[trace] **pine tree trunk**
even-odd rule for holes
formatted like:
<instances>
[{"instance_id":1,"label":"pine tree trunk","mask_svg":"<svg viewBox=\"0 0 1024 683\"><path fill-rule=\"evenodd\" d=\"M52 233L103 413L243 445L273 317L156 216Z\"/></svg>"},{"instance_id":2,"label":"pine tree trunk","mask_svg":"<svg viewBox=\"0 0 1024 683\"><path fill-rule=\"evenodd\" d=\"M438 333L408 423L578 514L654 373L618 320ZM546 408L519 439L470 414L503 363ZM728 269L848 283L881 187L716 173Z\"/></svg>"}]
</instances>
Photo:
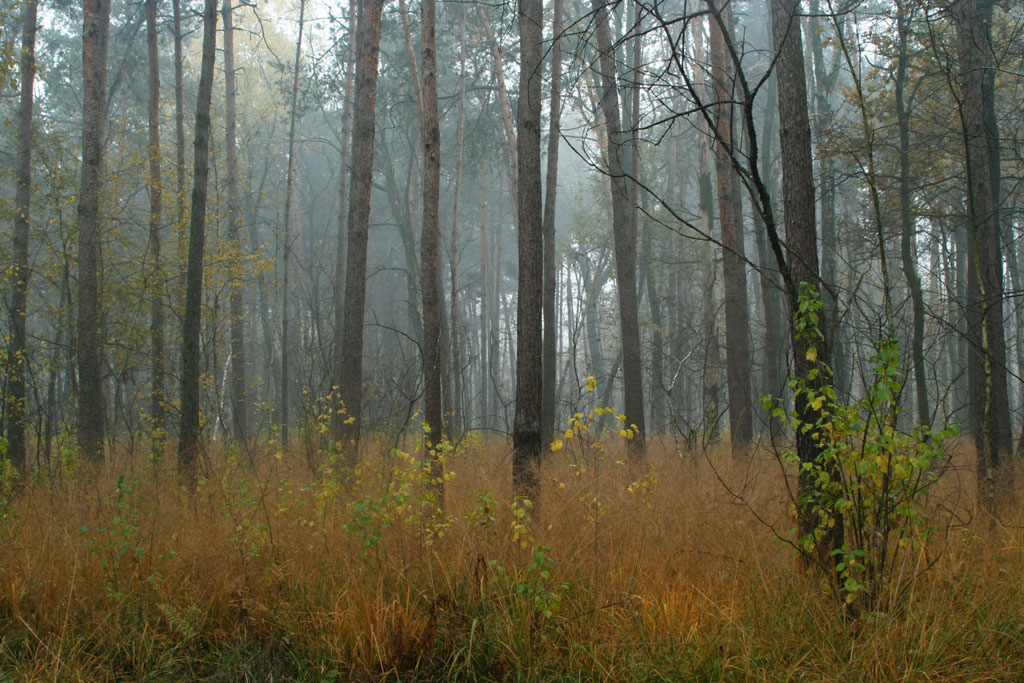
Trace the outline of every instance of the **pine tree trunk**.
<instances>
[{"instance_id":1,"label":"pine tree trunk","mask_svg":"<svg viewBox=\"0 0 1024 683\"><path fill-rule=\"evenodd\" d=\"M517 495L536 500L539 490L539 471L541 447L542 357L543 241L541 177L541 88L543 5L542 0L522 0L519 4L519 21L521 54L519 95L517 108L518 208L519 229L518 242L519 271L518 276L516 359L516 402L513 437L513 486Z\"/></svg>"},{"instance_id":2,"label":"pine tree trunk","mask_svg":"<svg viewBox=\"0 0 1024 683\"><path fill-rule=\"evenodd\" d=\"M344 288L346 268L347 238L347 224L349 205L349 194L352 112L353 102L356 28L357 16L357 0L349 0L349 46L345 69L345 85L341 124L338 205L338 221L333 289L334 316L333 321L331 387L332 399L340 384L342 357L344 306ZM340 439L340 429L343 418L333 400L330 405L332 413L331 428L332 440Z\"/></svg>"},{"instance_id":3,"label":"pine tree trunk","mask_svg":"<svg viewBox=\"0 0 1024 683\"><path fill-rule=\"evenodd\" d=\"M994 513L997 502L1007 496L1012 486L1012 471L1008 466L1012 452L1006 373L1006 352L1002 308L1004 290L999 208L1000 196L999 134L994 113L994 71L991 54L991 23L993 8L991 0L958 0L953 7L957 30L961 76L963 132L966 160L968 227L967 252L967 320L970 345L968 368L971 411L975 428L974 441L978 457L978 502L987 512Z\"/></svg>"},{"instance_id":4,"label":"pine tree trunk","mask_svg":"<svg viewBox=\"0 0 1024 683\"><path fill-rule=\"evenodd\" d=\"M188 253L182 339L181 382L181 419L179 431L178 458L179 471L191 489L195 485L201 435L200 412L200 344L203 264L206 210L209 170L210 117L216 45L217 0L204 0L202 57L196 111L192 200L190 213Z\"/></svg>"},{"instance_id":5,"label":"pine tree trunk","mask_svg":"<svg viewBox=\"0 0 1024 683\"><path fill-rule=\"evenodd\" d=\"M424 168L423 197L423 218L421 240L421 286L424 330L423 351L426 433L424 439L426 447L431 454L431 477L441 496L438 506L443 510L443 463L435 446L445 437L442 414L441 339L441 310L443 302L440 289L441 277L439 259L440 231L438 210L440 181L440 135L438 117L436 44L435 37L436 9L434 0L422 0L421 9L422 53L422 105L421 116Z\"/></svg>"},{"instance_id":6,"label":"pine tree trunk","mask_svg":"<svg viewBox=\"0 0 1024 683\"><path fill-rule=\"evenodd\" d=\"M283 255L281 364L282 378L280 390L280 418L282 447L287 448L289 441L289 402L291 385L289 360L291 355L290 318L290 260L292 244L291 235L294 179L295 133L297 110L298 83L301 64L301 54L305 12L305 0L300 0L300 9L290 102L286 188L283 235Z\"/></svg>"},{"instance_id":7,"label":"pine tree trunk","mask_svg":"<svg viewBox=\"0 0 1024 683\"><path fill-rule=\"evenodd\" d=\"M232 0L224 0L222 9L224 38L225 108L225 139L228 241L230 252L229 332L231 361L230 366L230 393L234 436L242 445L248 442L248 419L244 333L243 284L241 276L242 266L242 252L239 234L239 222L236 127L236 81L234 64Z\"/></svg>"},{"instance_id":8,"label":"pine tree trunk","mask_svg":"<svg viewBox=\"0 0 1024 683\"><path fill-rule=\"evenodd\" d=\"M752 419L750 337L749 309L745 265L745 250L738 180L729 155L738 155L738 147L733 136L733 68L726 49L733 41L730 11L724 4L718 2L710 19L710 54L712 66L713 106L716 131L715 137L716 173L722 245L727 377L731 452L735 460L748 456L753 436Z\"/></svg>"},{"instance_id":9,"label":"pine tree trunk","mask_svg":"<svg viewBox=\"0 0 1024 683\"><path fill-rule=\"evenodd\" d=\"M157 25L157 0L146 0L147 43L148 53L148 119L150 218L148 251L152 259L151 276L148 289L151 300L151 389L152 451L155 456L162 458L166 436L164 409L165 402L164 349L164 281L162 267L162 208L163 190L161 174L161 159L159 117L160 92L158 38Z\"/></svg>"},{"instance_id":10,"label":"pine tree trunk","mask_svg":"<svg viewBox=\"0 0 1024 683\"><path fill-rule=\"evenodd\" d=\"M555 427L557 375L556 358L558 334L555 315L556 285L556 224L555 226L560 136L562 61L561 39L562 25L562 0L554 0L551 55L551 81L549 127L543 225L543 321L541 439L542 448L551 443Z\"/></svg>"},{"instance_id":11,"label":"pine tree trunk","mask_svg":"<svg viewBox=\"0 0 1024 683\"><path fill-rule=\"evenodd\" d=\"M28 365L26 323L28 285L30 273L29 250L31 188L32 123L34 103L35 59L35 41L38 7L38 0L27 0L22 9L22 35L16 157L16 186L13 234L13 257L11 267L12 288L8 306L11 314L10 345L8 359L8 404L7 408L8 446L7 456L18 471L25 472L27 465L27 392L26 382Z\"/></svg>"},{"instance_id":12,"label":"pine tree trunk","mask_svg":"<svg viewBox=\"0 0 1024 683\"><path fill-rule=\"evenodd\" d=\"M358 460L358 451L362 402L362 366L367 258L372 187L377 79L383 0L361 0L357 42L358 46L354 100L352 172L349 196L348 239L343 336L339 391L347 414L342 437L349 449L347 463L353 466Z\"/></svg>"},{"instance_id":13,"label":"pine tree trunk","mask_svg":"<svg viewBox=\"0 0 1024 683\"><path fill-rule=\"evenodd\" d=\"M645 425L636 276L636 226L631 217L629 178L625 175L623 162L631 152L629 146L623 144L619 110L618 90L615 81L615 68L605 0L592 0L602 88L601 102L606 124L608 170L612 183L613 234L623 362L626 425L636 430L629 444L630 457L635 461L642 459L645 453Z\"/></svg>"},{"instance_id":14,"label":"pine tree trunk","mask_svg":"<svg viewBox=\"0 0 1024 683\"><path fill-rule=\"evenodd\" d=\"M84 4L83 52L83 101L81 189L78 209L79 255L79 303L77 333L78 377L78 435L81 454L86 461L95 465L102 462L105 412L102 384L99 281L98 276L101 243L99 222L100 198L103 169L103 143L106 118L106 64L110 6L108 0L87 0Z\"/></svg>"},{"instance_id":15,"label":"pine tree trunk","mask_svg":"<svg viewBox=\"0 0 1024 683\"><path fill-rule=\"evenodd\" d=\"M799 18L799 0L771 0L773 44L776 55L776 73L779 92L787 95L779 98L780 143L783 183L783 204L786 238L786 286L791 311L797 310L801 285L809 285L822 296L818 262L811 141L807 99L807 86ZM828 340L817 344L806 336L801 336L791 318L790 333L793 351L795 376L808 379L809 388L818 388L822 379L811 380L808 373L820 363L830 363ZM801 535L813 534L822 521L814 510L816 495L813 475L801 468L799 479L799 496L803 503L798 511ZM798 430L796 436L796 452L801 463L817 462L822 451L810 432ZM831 561L830 552L843 544L843 524L835 523L818 542L818 554L822 564ZM795 408L799 419L805 424L817 421L817 415L809 404L805 393L796 398ZM817 347L817 362L807 353L813 344Z\"/></svg>"}]
</instances>

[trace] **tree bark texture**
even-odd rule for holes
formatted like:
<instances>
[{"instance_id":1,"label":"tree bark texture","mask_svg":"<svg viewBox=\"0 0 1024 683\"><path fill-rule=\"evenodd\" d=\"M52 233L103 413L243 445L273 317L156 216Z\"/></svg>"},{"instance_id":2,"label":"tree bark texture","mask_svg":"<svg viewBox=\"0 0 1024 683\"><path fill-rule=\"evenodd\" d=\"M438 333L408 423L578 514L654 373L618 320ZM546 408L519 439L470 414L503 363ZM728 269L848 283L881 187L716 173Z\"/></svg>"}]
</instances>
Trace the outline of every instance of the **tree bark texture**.
<instances>
[{"instance_id":1,"label":"tree bark texture","mask_svg":"<svg viewBox=\"0 0 1024 683\"><path fill-rule=\"evenodd\" d=\"M200 413L200 345L202 289L206 210L209 170L210 117L216 45L217 0L204 0L202 54L196 112L192 200L190 213L185 302L183 320L181 372L181 416L179 432L178 457L179 471L191 488L195 486L201 434Z\"/></svg>"},{"instance_id":2,"label":"tree bark texture","mask_svg":"<svg viewBox=\"0 0 1024 683\"><path fill-rule=\"evenodd\" d=\"M149 219L149 241L148 252L152 260L151 275L148 290L150 298L151 374L151 389L152 451L155 456L163 456L166 433L165 421L164 318L164 281L162 267L162 250L163 190L161 172L160 130L159 123L160 87L157 18L157 0L146 0L147 44L148 54L148 135L150 212Z\"/></svg>"},{"instance_id":3,"label":"tree bark texture","mask_svg":"<svg viewBox=\"0 0 1024 683\"><path fill-rule=\"evenodd\" d=\"M738 146L734 140L733 107L733 66L727 50L733 44L731 12L724 2L712 0L714 9L710 17L710 48L714 119L716 128L715 145L719 216L722 244L727 380L729 400L729 417L731 452L734 460L748 456L753 437L752 418L750 329L745 262L746 258L741 213L736 211L739 201L739 182L729 155L737 153Z\"/></svg>"},{"instance_id":4,"label":"tree bark texture","mask_svg":"<svg viewBox=\"0 0 1024 683\"><path fill-rule=\"evenodd\" d=\"M28 286L30 273L29 253L31 188L32 126L34 104L35 58L35 40L38 10L38 0L27 0L22 7L22 36L20 66L20 91L17 118L16 162L15 171L16 188L14 212L11 297L8 304L11 316L10 345L8 358L7 457L20 472L24 472L27 465L27 354L26 318Z\"/></svg>"},{"instance_id":5,"label":"tree bark texture","mask_svg":"<svg viewBox=\"0 0 1024 683\"><path fill-rule=\"evenodd\" d=\"M349 448L347 462L351 465L357 463L362 401L362 367L368 239L372 184L377 80L383 0L361 0L357 42L357 58L355 82L352 157L352 168L349 197L347 266L346 271L345 303L339 391L347 415L341 437Z\"/></svg>"},{"instance_id":6,"label":"tree bark texture","mask_svg":"<svg viewBox=\"0 0 1024 683\"><path fill-rule=\"evenodd\" d=\"M994 115L994 70L991 52L991 25L993 6L991 0L957 0L953 7L956 23L960 64L963 132L966 161L968 224L967 255L967 315L969 395L977 460L978 501L988 512L994 512L997 501L1008 495L1012 484L1012 472L1008 466L1012 452L1006 373L1006 353L1002 307L1004 290L999 208L1000 163L999 158L999 134Z\"/></svg>"},{"instance_id":7,"label":"tree bark texture","mask_svg":"<svg viewBox=\"0 0 1024 683\"><path fill-rule=\"evenodd\" d=\"M608 21L608 14L605 0L592 0L601 80L601 103L606 125L608 168L612 184L613 235L622 348L626 423L628 427L635 427L635 434L629 442L629 453L633 460L642 459L645 453L645 427L642 382L642 361L639 337L639 324L636 273L636 254L637 242L636 225L631 216L629 179L625 176L623 159L632 153L630 146L623 144L619 110L618 89L615 80L616 71Z\"/></svg>"},{"instance_id":8,"label":"tree bark texture","mask_svg":"<svg viewBox=\"0 0 1024 683\"><path fill-rule=\"evenodd\" d=\"M248 419L244 333L243 285L242 278L242 252L239 234L239 218L237 166L236 105L236 82L234 62L232 0L224 0L222 9L224 38L223 43L225 83L225 148L228 240L230 252L229 334L230 338L230 398L234 438L246 445L248 438Z\"/></svg>"},{"instance_id":9,"label":"tree bark texture","mask_svg":"<svg viewBox=\"0 0 1024 683\"><path fill-rule=\"evenodd\" d=\"M556 228L555 224L560 136L562 61L561 41L562 21L562 0L554 0L551 55L551 78L549 130L543 224L543 322L541 436L542 448L551 442L555 430L557 374L556 357L558 335L555 312L556 284Z\"/></svg>"},{"instance_id":10,"label":"tree bark texture","mask_svg":"<svg viewBox=\"0 0 1024 683\"><path fill-rule=\"evenodd\" d=\"M102 463L105 411L102 383L100 312L100 297L98 275L100 259L100 197L103 169L103 142L106 117L106 64L110 9L109 0L87 0L84 5L83 50L83 101L81 189L78 208L79 267L77 344L78 376L78 437L81 454L91 464Z\"/></svg>"},{"instance_id":11,"label":"tree bark texture","mask_svg":"<svg viewBox=\"0 0 1024 683\"><path fill-rule=\"evenodd\" d=\"M518 242L519 272L518 281L516 357L516 401L513 436L513 485L516 494L535 500L539 491L539 466L541 447L542 360L543 238L541 171L541 88L543 5L542 0L522 0L519 4L519 19L521 54L519 99L517 108L518 208L519 229Z\"/></svg>"}]
</instances>

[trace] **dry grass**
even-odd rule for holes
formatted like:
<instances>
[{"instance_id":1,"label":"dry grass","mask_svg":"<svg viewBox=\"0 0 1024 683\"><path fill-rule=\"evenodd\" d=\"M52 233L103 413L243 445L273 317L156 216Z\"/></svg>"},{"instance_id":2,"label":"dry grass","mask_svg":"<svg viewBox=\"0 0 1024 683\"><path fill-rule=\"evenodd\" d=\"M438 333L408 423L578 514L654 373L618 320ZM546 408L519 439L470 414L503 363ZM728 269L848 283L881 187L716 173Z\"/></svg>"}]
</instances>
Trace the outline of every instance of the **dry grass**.
<instances>
[{"instance_id":1,"label":"dry grass","mask_svg":"<svg viewBox=\"0 0 1024 683\"><path fill-rule=\"evenodd\" d=\"M159 466L138 470L117 484L124 457L92 482L80 475L40 482L20 492L0 533L0 678L16 680L718 680L1009 680L1024 672L1021 529L977 524L953 528L924 554L908 559L907 572L933 560L936 564L891 611L846 624L817 577L801 574L791 550L773 537L765 522L789 529L778 466L765 455L742 469L729 464L726 450L683 461L665 449L652 448L657 484L626 489L650 473L615 464L615 455L577 476L570 456L560 452L545 465L542 505L524 529L527 549L513 538L508 444L500 441L467 440L451 458L446 504L450 525L417 513L421 490L414 485L408 498L381 498L382 481L405 482L412 475L377 446L357 479L323 472L315 478L303 458L263 456L256 468L219 454L196 495L189 498ZM967 510L969 484L952 473L936 492L936 523L945 519L941 509ZM727 492L719 477L745 493L742 502ZM496 504L481 507L480 491L489 491ZM533 547L545 547L538 566Z\"/></svg>"}]
</instances>

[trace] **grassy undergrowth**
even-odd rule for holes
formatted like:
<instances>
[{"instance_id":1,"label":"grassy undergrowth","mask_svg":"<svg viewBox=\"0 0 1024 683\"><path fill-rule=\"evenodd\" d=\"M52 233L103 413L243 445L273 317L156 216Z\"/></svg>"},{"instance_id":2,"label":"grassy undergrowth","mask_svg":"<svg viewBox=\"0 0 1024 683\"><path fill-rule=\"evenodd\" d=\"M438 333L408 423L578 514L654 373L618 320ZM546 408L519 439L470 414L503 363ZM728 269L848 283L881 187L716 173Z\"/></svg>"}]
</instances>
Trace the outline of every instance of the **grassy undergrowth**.
<instances>
[{"instance_id":1,"label":"grassy undergrowth","mask_svg":"<svg viewBox=\"0 0 1024 683\"><path fill-rule=\"evenodd\" d=\"M131 459L122 456L96 478L67 473L27 485L0 513L0 678L7 680L776 680L1009 680L1024 672L1024 555L1015 519L1003 526L975 523L951 526L901 568L911 575L933 564L889 610L847 623L820 578L800 572L792 550L774 537L766 522L783 534L790 527L778 465L765 454L738 468L723 451L692 460L653 445L648 467L620 465L613 447L599 459L554 452L543 470L544 490L537 508L511 498L509 448L505 442L468 438L449 456L444 515L437 515L417 457L375 446L354 475L327 459L313 470L299 454L244 456L227 451L213 455L196 494L190 498L163 466L130 467ZM954 466L931 495L937 520L969 517L971 485Z\"/></svg>"}]
</instances>

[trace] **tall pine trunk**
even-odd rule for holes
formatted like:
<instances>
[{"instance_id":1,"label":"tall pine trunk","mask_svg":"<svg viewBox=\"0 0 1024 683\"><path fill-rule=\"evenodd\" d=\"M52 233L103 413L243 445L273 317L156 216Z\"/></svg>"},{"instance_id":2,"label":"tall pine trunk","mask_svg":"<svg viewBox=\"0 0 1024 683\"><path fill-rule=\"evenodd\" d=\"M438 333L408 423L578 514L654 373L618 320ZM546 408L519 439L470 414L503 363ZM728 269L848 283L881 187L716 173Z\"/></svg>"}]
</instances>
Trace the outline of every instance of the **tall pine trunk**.
<instances>
[{"instance_id":1,"label":"tall pine trunk","mask_svg":"<svg viewBox=\"0 0 1024 683\"><path fill-rule=\"evenodd\" d=\"M300 8L290 101L287 167L283 235L282 329L281 348L281 380L279 401L282 447L287 448L289 441L289 402L291 385L290 374L290 304L290 276L292 211L293 207L295 130L297 111L298 86L305 13L305 0L300 0Z\"/></svg>"},{"instance_id":2,"label":"tall pine trunk","mask_svg":"<svg viewBox=\"0 0 1024 683\"><path fill-rule=\"evenodd\" d=\"M542 0L520 0L519 19L521 54L519 95L517 108L518 206L519 233L518 238L519 271L518 278L516 358L516 401L513 438L513 486L517 495L535 499L539 491L539 464L541 448L541 384L542 380L541 333L543 286L543 251L541 175L541 85L543 5Z\"/></svg>"},{"instance_id":3,"label":"tall pine trunk","mask_svg":"<svg viewBox=\"0 0 1024 683\"><path fill-rule=\"evenodd\" d=\"M162 267L162 209L163 189L162 185L159 116L160 94L159 61L157 22L157 0L146 0L147 43L148 53L148 97L149 189L150 194L149 253L152 260L151 275L148 291L151 298L150 308L151 340L151 387L152 453L159 458L163 455L166 436L165 418L164 323L164 281Z\"/></svg>"},{"instance_id":4,"label":"tall pine trunk","mask_svg":"<svg viewBox=\"0 0 1024 683\"><path fill-rule=\"evenodd\" d=\"M556 289L556 212L558 156L560 141L561 91L562 69L561 60L562 0L554 0L551 55L551 79L549 129L543 223L543 319L541 438L542 447L552 441L555 425L557 376L556 357L558 334L555 311Z\"/></svg>"},{"instance_id":5,"label":"tall pine trunk","mask_svg":"<svg viewBox=\"0 0 1024 683\"><path fill-rule=\"evenodd\" d=\"M745 265L745 248L739 199L738 179L729 155L738 154L738 145L734 139L733 108L733 67L726 48L733 43L731 12L723 3L716 2L710 21L710 42L715 128L716 177L718 189L719 223L722 237L727 379L729 402L730 443L733 459L740 459L748 454L753 436L752 419L750 337L749 309Z\"/></svg>"},{"instance_id":6,"label":"tall pine trunk","mask_svg":"<svg viewBox=\"0 0 1024 683\"><path fill-rule=\"evenodd\" d=\"M438 117L436 43L435 39L436 9L434 0L422 0L421 9L422 53L422 105L421 118L424 165L423 198L423 216L421 240L421 288L424 332L423 347L426 434L424 443L431 453L431 476L437 489L443 494L443 462L436 447L444 437L444 426L442 420L441 335L441 313L442 303L439 258L440 232L438 211L440 180L440 135ZM439 504L443 509L443 496Z\"/></svg>"},{"instance_id":7,"label":"tall pine trunk","mask_svg":"<svg viewBox=\"0 0 1024 683\"><path fill-rule=\"evenodd\" d=\"M367 259L372 186L376 99L381 19L383 0L361 0L358 29L358 49L354 103L353 143L352 168L349 198L348 239L344 318L339 391L347 413L342 438L350 448L347 460L350 465L357 463L362 411L362 367Z\"/></svg>"},{"instance_id":8,"label":"tall pine trunk","mask_svg":"<svg viewBox=\"0 0 1024 683\"><path fill-rule=\"evenodd\" d=\"M27 431L27 398L26 383L28 359L27 354L26 315L29 274L29 244L31 189L32 124L34 103L35 59L35 41L38 7L37 0L26 0L22 10L22 38L20 68L20 94L17 119L16 186L13 234L12 288L9 303L11 318L10 348L8 358L8 446L7 457L19 471L24 472L27 465L26 435Z\"/></svg>"},{"instance_id":9,"label":"tall pine trunk","mask_svg":"<svg viewBox=\"0 0 1024 683\"><path fill-rule=\"evenodd\" d=\"M105 410L102 386L100 315L101 308L98 275L101 243L99 219L103 164L103 142L106 117L106 65L110 7L109 0L87 0L84 4L83 52L83 100L81 188L78 212L79 269L77 343L78 370L78 436L81 453L88 463L102 463Z\"/></svg>"},{"instance_id":10,"label":"tall pine trunk","mask_svg":"<svg viewBox=\"0 0 1024 683\"><path fill-rule=\"evenodd\" d=\"M181 366L181 416L179 432L178 457L179 471L191 488L195 486L201 434L200 413L200 342L203 264L207 194L209 173L210 114L213 84L216 40L217 0L204 0L202 57L196 111L192 200L190 214L185 301L183 321Z\"/></svg>"},{"instance_id":11,"label":"tall pine trunk","mask_svg":"<svg viewBox=\"0 0 1024 683\"><path fill-rule=\"evenodd\" d=\"M605 118L607 143L607 164L612 183L613 236L623 361L626 426L636 430L629 442L629 453L633 460L642 459L645 453L645 429L636 273L636 252L637 244L636 225L631 216L630 197L630 181L626 176L623 162L629 163L630 146L623 144L619 110L619 101L613 48L609 29L606 3L602 0L591 0L594 14L602 92L601 103Z\"/></svg>"},{"instance_id":12,"label":"tall pine trunk","mask_svg":"<svg viewBox=\"0 0 1024 683\"><path fill-rule=\"evenodd\" d=\"M222 8L224 37L223 42L225 85L225 145L228 239L230 254L229 332L230 338L230 398L234 436L241 444L246 444L248 439L248 420L244 332L243 285L241 274L242 266L242 250L239 232L239 209L237 170L236 113L236 81L234 64L232 0L224 0Z\"/></svg>"}]
</instances>

